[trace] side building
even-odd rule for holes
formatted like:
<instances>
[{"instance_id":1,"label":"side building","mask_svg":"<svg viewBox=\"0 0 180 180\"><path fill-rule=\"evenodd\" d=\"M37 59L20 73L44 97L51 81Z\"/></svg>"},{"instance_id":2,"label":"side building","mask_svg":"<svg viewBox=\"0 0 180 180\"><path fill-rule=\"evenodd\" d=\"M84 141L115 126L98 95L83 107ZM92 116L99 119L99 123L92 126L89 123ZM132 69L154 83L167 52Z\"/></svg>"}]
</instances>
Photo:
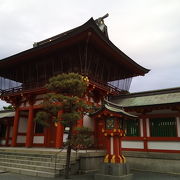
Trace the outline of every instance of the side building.
<instances>
[{"instance_id":1,"label":"side building","mask_svg":"<svg viewBox=\"0 0 180 180\"><path fill-rule=\"evenodd\" d=\"M122 149L125 151L131 151L154 152L159 152L180 153L180 87L176 88L150 91L134 93L124 95L120 95L115 97L111 97L111 101L116 104L121 105L124 109L126 111L139 117L137 120L130 120L127 124L127 137L124 137L122 143Z\"/></svg>"}]
</instances>

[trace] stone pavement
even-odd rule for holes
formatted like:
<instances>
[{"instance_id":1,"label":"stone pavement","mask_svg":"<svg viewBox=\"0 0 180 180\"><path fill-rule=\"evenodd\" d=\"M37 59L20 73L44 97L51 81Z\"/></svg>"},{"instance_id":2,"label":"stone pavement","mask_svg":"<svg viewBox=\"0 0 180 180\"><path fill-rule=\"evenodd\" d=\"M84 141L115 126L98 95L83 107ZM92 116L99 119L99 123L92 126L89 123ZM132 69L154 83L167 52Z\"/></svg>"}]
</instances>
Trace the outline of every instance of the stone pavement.
<instances>
[{"instance_id":1,"label":"stone pavement","mask_svg":"<svg viewBox=\"0 0 180 180\"><path fill-rule=\"evenodd\" d=\"M151 172L137 171L133 171L134 176L133 180L180 180L180 174L178 175L174 175L158 173ZM4 172L0 172L0 180L62 180L65 178L61 177L52 178L40 177L29 176L17 174ZM76 180L94 180L93 175L94 174L88 174L86 175L74 175L69 179Z\"/></svg>"}]
</instances>

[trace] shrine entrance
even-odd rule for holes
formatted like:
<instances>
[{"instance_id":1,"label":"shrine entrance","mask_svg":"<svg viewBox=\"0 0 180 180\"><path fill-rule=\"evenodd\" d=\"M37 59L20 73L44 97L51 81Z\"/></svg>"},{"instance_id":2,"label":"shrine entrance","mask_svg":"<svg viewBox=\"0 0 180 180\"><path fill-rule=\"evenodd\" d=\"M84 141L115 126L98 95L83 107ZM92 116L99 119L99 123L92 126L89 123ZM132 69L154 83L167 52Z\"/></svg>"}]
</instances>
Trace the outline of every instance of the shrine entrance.
<instances>
[{"instance_id":1,"label":"shrine entrance","mask_svg":"<svg viewBox=\"0 0 180 180\"><path fill-rule=\"evenodd\" d=\"M45 146L48 147L55 147L56 137L56 128L53 122L51 122L50 127L46 128L45 131Z\"/></svg>"},{"instance_id":2,"label":"shrine entrance","mask_svg":"<svg viewBox=\"0 0 180 180\"><path fill-rule=\"evenodd\" d=\"M11 144L12 138L12 134L13 120L14 112L8 111L2 111L4 112L0 112L0 146L10 146Z\"/></svg>"}]
</instances>

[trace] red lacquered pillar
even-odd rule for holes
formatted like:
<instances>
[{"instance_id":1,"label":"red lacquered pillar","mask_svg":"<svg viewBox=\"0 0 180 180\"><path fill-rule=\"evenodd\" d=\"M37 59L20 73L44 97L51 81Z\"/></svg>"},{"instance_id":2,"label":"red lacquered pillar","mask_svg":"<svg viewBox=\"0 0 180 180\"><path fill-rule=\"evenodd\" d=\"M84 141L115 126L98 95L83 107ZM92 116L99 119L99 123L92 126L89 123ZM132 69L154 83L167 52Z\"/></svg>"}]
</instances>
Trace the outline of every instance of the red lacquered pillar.
<instances>
[{"instance_id":1,"label":"red lacquered pillar","mask_svg":"<svg viewBox=\"0 0 180 180\"><path fill-rule=\"evenodd\" d=\"M58 114L59 119L58 117L59 121L60 122L57 122L56 138L55 145L56 148L61 148L63 145L63 140L64 128L60 121L60 117L62 113L62 111L59 111Z\"/></svg>"},{"instance_id":2,"label":"red lacquered pillar","mask_svg":"<svg viewBox=\"0 0 180 180\"><path fill-rule=\"evenodd\" d=\"M106 138L106 151L107 151L106 155L104 159L104 162L107 163L109 162L111 157L110 158L111 154L111 147L110 136L107 136L105 132L105 138L106 136L105 140Z\"/></svg>"},{"instance_id":3,"label":"red lacquered pillar","mask_svg":"<svg viewBox=\"0 0 180 180\"><path fill-rule=\"evenodd\" d=\"M26 145L24 146L28 147L32 147L33 141L33 132L34 128L33 115L33 105L30 105L29 110L28 120L27 129L26 141Z\"/></svg>"},{"instance_id":4,"label":"red lacquered pillar","mask_svg":"<svg viewBox=\"0 0 180 180\"><path fill-rule=\"evenodd\" d=\"M17 107L15 113L14 121L13 128L12 141L11 146L14 147L16 146L17 137L18 131L19 117L19 107Z\"/></svg>"}]
</instances>

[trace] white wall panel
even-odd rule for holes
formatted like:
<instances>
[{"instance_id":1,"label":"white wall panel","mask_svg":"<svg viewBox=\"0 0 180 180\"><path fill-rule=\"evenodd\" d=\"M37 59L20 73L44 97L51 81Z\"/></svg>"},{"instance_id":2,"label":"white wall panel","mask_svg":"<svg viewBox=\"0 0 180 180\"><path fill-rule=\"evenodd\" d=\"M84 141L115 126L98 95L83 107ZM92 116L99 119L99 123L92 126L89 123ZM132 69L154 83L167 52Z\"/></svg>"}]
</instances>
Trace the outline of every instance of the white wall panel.
<instances>
[{"instance_id":1,"label":"white wall panel","mask_svg":"<svg viewBox=\"0 0 180 180\"><path fill-rule=\"evenodd\" d=\"M161 142L163 141L152 141L148 142L148 149L152 149L167 150L180 150L180 142L165 141Z\"/></svg>"},{"instance_id":2,"label":"white wall panel","mask_svg":"<svg viewBox=\"0 0 180 180\"><path fill-rule=\"evenodd\" d=\"M33 141L33 143L38 144L43 144L44 142L44 136L34 136Z\"/></svg>"},{"instance_id":3,"label":"white wall panel","mask_svg":"<svg viewBox=\"0 0 180 180\"><path fill-rule=\"evenodd\" d=\"M35 105L39 105L44 102L43 101L43 100L38 100L33 104Z\"/></svg>"},{"instance_id":4,"label":"white wall panel","mask_svg":"<svg viewBox=\"0 0 180 180\"><path fill-rule=\"evenodd\" d=\"M5 145L6 144L6 140L0 140L0 144L3 145Z\"/></svg>"},{"instance_id":5,"label":"white wall panel","mask_svg":"<svg viewBox=\"0 0 180 180\"><path fill-rule=\"evenodd\" d=\"M69 134L65 133L63 135L63 142L67 142L68 135Z\"/></svg>"},{"instance_id":6,"label":"white wall panel","mask_svg":"<svg viewBox=\"0 0 180 180\"><path fill-rule=\"evenodd\" d=\"M144 145L143 141L122 141L122 148L133 148L144 149Z\"/></svg>"},{"instance_id":7,"label":"white wall panel","mask_svg":"<svg viewBox=\"0 0 180 180\"><path fill-rule=\"evenodd\" d=\"M26 141L26 136L22 136L18 135L17 138L17 143L25 143Z\"/></svg>"},{"instance_id":8,"label":"white wall panel","mask_svg":"<svg viewBox=\"0 0 180 180\"><path fill-rule=\"evenodd\" d=\"M25 117L20 117L19 121L18 132L21 133L26 133L27 129L27 123L28 119Z\"/></svg>"},{"instance_id":9,"label":"white wall panel","mask_svg":"<svg viewBox=\"0 0 180 180\"><path fill-rule=\"evenodd\" d=\"M94 130L94 120L89 117L90 116L85 115L83 118L83 126L86 127L91 128L89 129Z\"/></svg>"},{"instance_id":10,"label":"white wall panel","mask_svg":"<svg viewBox=\"0 0 180 180\"><path fill-rule=\"evenodd\" d=\"M10 146L12 142L12 140L9 140L8 143Z\"/></svg>"}]
</instances>

